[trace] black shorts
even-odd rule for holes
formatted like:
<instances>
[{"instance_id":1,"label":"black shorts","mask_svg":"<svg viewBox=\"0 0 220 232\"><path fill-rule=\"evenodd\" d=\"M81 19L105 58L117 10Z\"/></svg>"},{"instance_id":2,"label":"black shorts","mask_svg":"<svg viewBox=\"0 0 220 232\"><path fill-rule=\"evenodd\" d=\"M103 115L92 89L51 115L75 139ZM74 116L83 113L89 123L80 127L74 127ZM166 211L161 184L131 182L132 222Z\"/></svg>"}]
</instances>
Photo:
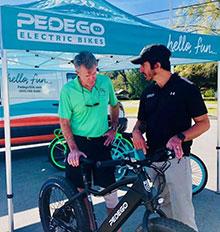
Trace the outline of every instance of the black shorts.
<instances>
[{"instance_id":1,"label":"black shorts","mask_svg":"<svg viewBox=\"0 0 220 232\"><path fill-rule=\"evenodd\" d=\"M111 146L106 146L104 145L105 137L94 138L88 139L87 137L77 136L75 134L74 138L79 150L86 154L89 159L91 159L95 161L99 161L107 160L111 159ZM106 188L104 187L106 187L114 183L115 183L114 168L110 167L104 168L98 168L94 167L92 168L87 168L86 171L87 181L88 179L91 184L92 179L95 186L96 185ZM84 188L84 186L82 176L82 172L81 167L74 167L70 165L66 161L66 178L70 179L74 184L77 187Z\"/></svg>"}]
</instances>

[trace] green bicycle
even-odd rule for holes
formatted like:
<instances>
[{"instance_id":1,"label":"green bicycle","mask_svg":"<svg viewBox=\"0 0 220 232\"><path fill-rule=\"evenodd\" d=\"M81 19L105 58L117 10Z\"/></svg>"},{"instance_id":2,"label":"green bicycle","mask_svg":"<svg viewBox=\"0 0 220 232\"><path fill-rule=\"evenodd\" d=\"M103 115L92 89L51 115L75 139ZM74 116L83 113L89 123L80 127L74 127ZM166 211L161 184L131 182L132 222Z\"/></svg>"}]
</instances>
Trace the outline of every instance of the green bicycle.
<instances>
[{"instance_id":1,"label":"green bicycle","mask_svg":"<svg viewBox=\"0 0 220 232\"><path fill-rule=\"evenodd\" d=\"M49 160L52 165L56 168L62 170L66 169L65 168L65 159L69 152L69 148L68 147L65 139L62 133L61 129L56 129L55 131L54 129L54 134L55 138L50 142L49 147ZM131 139L127 138L126 139L119 133L117 133L114 141L112 145L112 156L114 160L124 158L129 154L131 154L131 150L134 150Z\"/></svg>"},{"instance_id":2,"label":"green bicycle","mask_svg":"<svg viewBox=\"0 0 220 232\"><path fill-rule=\"evenodd\" d=\"M60 129L56 129L54 132L55 137L49 145L49 160L52 165L56 168L60 170L65 170L65 160L69 152L69 149L66 142L64 137ZM117 133L115 139L112 144L112 148L111 153L113 160L125 159L129 160L130 159L136 159L137 153L133 146L131 138L131 134L127 133ZM190 159L192 171L192 185L193 195L194 195L202 191L205 187L207 183L208 179L208 174L207 169L203 161L197 156L193 154L190 154ZM134 175L133 168L128 165L124 166L116 166L115 174L117 182L127 176Z\"/></svg>"}]
</instances>

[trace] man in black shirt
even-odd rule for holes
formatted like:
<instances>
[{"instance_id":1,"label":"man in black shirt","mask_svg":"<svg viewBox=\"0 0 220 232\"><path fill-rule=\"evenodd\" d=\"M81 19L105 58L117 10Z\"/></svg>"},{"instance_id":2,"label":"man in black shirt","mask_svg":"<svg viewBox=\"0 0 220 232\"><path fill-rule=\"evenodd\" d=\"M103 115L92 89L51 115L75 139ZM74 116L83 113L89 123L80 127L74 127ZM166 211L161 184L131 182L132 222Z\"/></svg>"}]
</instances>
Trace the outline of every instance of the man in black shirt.
<instances>
[{"instance_id":1,"label":"man in black shirt","mask_svg":"<svg viewBox=\"0 0 220 232\"><path fill-rule=\"evenodd\" d=\"M141 64L140 72L144 74L147 81L153 82L144 90L140 100L138 119L133 130L133 142L136 149L142 149L145 154L154 152L155 150L166 147L175 151L176 158L171 161L171 167L165 172L167 185L163 193L165 203L162 209L167 216L183 222L198 231L195 221L194 212L194 208L192 204L192 183L190 162L189 158L190 148L192 144L192 140L200 135L204 132L209 129L209 120L207 114L207 110L198 88L194 84L187 80L180 77L176 74L172 74L170 70L170 60L171 52L163 45L152 45L143 49L138 57L134 58L131 62L134 64ZM145 128L144 131L146 134L147 144L142 134L143 130L140 128ZM190 124L193 118L194 124Z\"/></svg>"}]
</instances>

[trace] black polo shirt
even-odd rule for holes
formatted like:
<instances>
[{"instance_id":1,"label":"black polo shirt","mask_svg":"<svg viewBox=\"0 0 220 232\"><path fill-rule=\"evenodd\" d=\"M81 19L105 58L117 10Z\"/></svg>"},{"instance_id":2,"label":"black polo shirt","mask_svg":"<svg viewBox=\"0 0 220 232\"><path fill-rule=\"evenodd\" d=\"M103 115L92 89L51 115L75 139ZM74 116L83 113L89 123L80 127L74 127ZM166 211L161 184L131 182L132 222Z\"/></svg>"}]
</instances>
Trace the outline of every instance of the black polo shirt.
<instances>
[{"instance_id":1,"label":"black polo shirt","mask_svg":"<svg viewBox=\"0 0 220 232\"><path fill-rule=\"evenodd\" d=\"M165 147L167 143L170 138L178 133L186 130L191 127L193 118L206 114L207 110L199 90L193 83L186 79L180 77L176 74L172 74L171 78L169 80L164 87L160 88L156 83L153 83L146 88L143 92L140 101L138 116L138 120L145 121L146 123L146 133L147 143L149 147L149 152L152 152L157 149ZM188 141L183 143L183 148L184 154L188 154L190 151L190 146L192 145L192 141Z\"/></svg>"}]
</instances>

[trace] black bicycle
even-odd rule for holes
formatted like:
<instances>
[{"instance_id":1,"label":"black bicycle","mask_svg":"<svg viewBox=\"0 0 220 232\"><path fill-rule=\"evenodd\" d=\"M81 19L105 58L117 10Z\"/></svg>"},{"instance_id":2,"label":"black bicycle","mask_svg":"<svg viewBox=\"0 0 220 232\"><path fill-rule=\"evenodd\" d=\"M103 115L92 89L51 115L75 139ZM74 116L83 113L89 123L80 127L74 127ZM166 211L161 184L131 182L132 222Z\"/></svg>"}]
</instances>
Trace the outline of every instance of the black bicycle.
<instances>
[{"instance_id":1,"label":"black bicycle","mask_svg":"<svg viewBox=\"0 0 220 232\"><path fill-rule=\"evenodd\" d=\"M60 129L56 129L54 132L55 138L51 142L49 146L49 160L51 164L55 167L60 170L65 170L65 163L66 157L69 153L69 149L64 137ZM194 195L202 191L205 187L207 183L208 179L208 172L206 167L203 161L196 155L191 153L189 157L190 157L190 161L192 173L192 191L193 195ZM112 144L111 154L113 159L126 159L127 157L131 158L135 158L135 153L136 151L133 146L131 138L131 133L116 133L116 137ZM133 175L132 169L130 169L126 166L117 166L115 173L117 181L123 178L128 175Z\"/></svg>"},{"instance_id":2,"label":"black bicycle","mask_svg":"<svg viewBox=\"0 0 220 232\"><path fill-rule=\"evenodd\" d=\"M164 188L165 184L165 179L164 172L169 168L170 164L169 160L176 156L172 151L166 149L158 151L151 156L147 156L147 159L141 160L115 160L98 162L96 164L84 158L80 165L84 171L85 165L96 165L100 167L123 165L128 165L133 167L137 175L129 178L125 178L113 184L101 191L98 191L88 185L85 173L83 177L85 188L83 192L79 192L69 181L62 177L53 177L47 180L43 185L40 192L39 201L39 209L42 225L45 232L89 232L93 231L100 232L113 232L118 230L138 206L145 206L145 212L143 217L142 224L137 227L136 231L149 232L195 232L192 228L182 223L175 220L166 218L164 214L160 209L163 200L160 195ZM103 196L122 187L127 189L127 193L121 199L113 211L104 221L99 227L97 223L93 206L91 199L91 195L98 196ZM162 155L166 155L167 159L160 168L156 167L153 163L159 160ZM153 181L148 174L148 168L154 169L157 173L156 177ZM85 201L86 197L88 199L90 212L86 209ZM160 216L152 218L151 215L156 213Z\"/></svg>"}]
</instances>

